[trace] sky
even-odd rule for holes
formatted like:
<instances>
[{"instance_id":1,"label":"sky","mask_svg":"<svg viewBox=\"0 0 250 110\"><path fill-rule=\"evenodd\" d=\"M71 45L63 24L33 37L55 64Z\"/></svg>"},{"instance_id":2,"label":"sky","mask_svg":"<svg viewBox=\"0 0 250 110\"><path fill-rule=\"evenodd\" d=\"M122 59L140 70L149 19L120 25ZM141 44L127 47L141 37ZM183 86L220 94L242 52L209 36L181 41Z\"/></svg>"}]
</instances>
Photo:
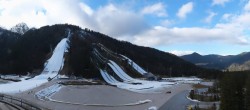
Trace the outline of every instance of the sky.
<instances>
[{"instance_id":1,"label":"sky","mask_svg":"<svg viewBox=\"0 0 250 110\"><path fill-rule=\"evenodd\" d=\"M13 26L19 23L24 22L30 27L38 28L42 26L49 25L66 23L70 24L77 25L83 28L88 28L92 30L100 32L120 40L125 40L137 45L151 47L178 55L191 54L189 53L197 52L204 55L211 54L230 55L241 54L239 53L250 51L250 0L0 0L0 26L9 29Z\"/></svg>"}]
</instances>

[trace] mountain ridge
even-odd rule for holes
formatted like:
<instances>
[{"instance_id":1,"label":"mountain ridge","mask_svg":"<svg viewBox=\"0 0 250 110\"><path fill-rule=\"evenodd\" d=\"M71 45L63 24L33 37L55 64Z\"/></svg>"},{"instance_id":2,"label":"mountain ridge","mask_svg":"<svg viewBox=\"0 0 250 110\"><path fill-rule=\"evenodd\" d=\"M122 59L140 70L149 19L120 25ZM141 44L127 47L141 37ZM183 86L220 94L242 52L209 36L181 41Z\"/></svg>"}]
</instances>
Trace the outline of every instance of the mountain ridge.
<instances>
[{"instance_id":1,"label":"mountain ridge","mask_svg":"<svg viewBox=\"0 0 250 110\"><path fill-rule=\"evenodd\" d=\"M156 75L175 76L194 76L198 75L203 76L215 71L209 70L198 67L172 54L167 53L153 48L134 45L134 44L124 41L120 41L110 37L104 34L87 29L88 28L83 29L78 26L71 25L67 24L56 24L58 25L46 26L42 27L38 29L33 29L29 30L22 35L14 33L17 37L16 36L16 41L9 44L3 46L8 49L0 53L7 59L0 58L0 73L22 73L20 74L32 73L41 71L44 66L45 61L50 57L53 50L59 41L67 36L67 30L71 30L71 36L69 39L69 52L65 56L65 64L62 72L69 74L73 74L77 76L90 77L101 77L98 68L92 63L91 58L91 53L93 50L92 44L96 43L96 44L100 43L115 53L124 55L126 56L148 71ZM12 52L8 52L9 49Z\"/></svg>"},{"instance_id":2,"label":"mountain ridge","mask_svg":"<svg viewBox=\"0 0 250 110\"><path fill-rule=\"evenodd\" d=\"M185 60L200 66L202 67L209 68L224 70L226 70L233 64L237 64L241 65L250 60L250 52L244 52L237 55L227 55L225 56L213 54L209 55L201 55L197 57L197 54L191 54L182 56L179 58L183 58ZM201 63L206 65L200 65L198 64L202 64Z\"/></svg>"}]
</instances>

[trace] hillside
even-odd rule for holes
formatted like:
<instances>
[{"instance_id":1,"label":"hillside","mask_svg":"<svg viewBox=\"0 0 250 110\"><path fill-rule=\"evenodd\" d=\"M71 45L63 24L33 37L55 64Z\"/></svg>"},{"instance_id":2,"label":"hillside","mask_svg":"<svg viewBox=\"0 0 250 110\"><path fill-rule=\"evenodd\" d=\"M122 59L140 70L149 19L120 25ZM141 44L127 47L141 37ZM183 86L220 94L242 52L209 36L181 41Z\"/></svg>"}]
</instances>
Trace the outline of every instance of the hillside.
<instances>
[{"instance_id":1,"label":"hillside","mask_svg":"<svg viewBox=\"0 0 250 110\"><path fill-rule=\"evenodd\" d=\"M123 55L127 57L134 62L141 66L145 70L154 74L154 75L181 76L186 76L197 75L202 76L215 72L212 70L203 69L192 64L172 54L157 50L153 48L147 47L138 46L124 41L120 41L98 32L93 31L88 29L81 29L80 27L66 24L58 24L60 25L46 26L36 29L29 30L22 35L14 33L6 30L0 35L1 40L0 40L3 51L1 48L0 54L3 57L0 57L0 73L8 74L12 73L23 74L32 73L39 74L44 69L46 62L51 56L56 46L63 38L67 38L70 31L70 36L68 41L68 50L64 56L64 64L61 73L85 77L101 77L100 73L99 68L93 61L93 44L101 44L106 48L113 53ZM139 76L134 74L131 69L127 68L125 64L122 67L122 63L118 63L122 68L128 72L130 71L132 76ZM111 60L117 61L120 60L111 58L113 57L105 56ZM11 38L13 40L8 40Z\"/></svg>"},{"instance_id":2,"label":"hillside","mask_svg":"<svg viewBox=\"0 0 250 110\"><path fill-rule=\"evenodd\" d=\"M244 64L245 63L250 60L250 52L245 52L238 55L230 55L226 56L216 55L201 55L197 53L195 53L188 55L180 56L185 60L194 63L196 65L207 68L211 68L215 69L226 70L230 67L231 69L228 70L232 70L232 68L236 69L237 68L235 64L240 65Z\"/></svg>"}]
</instances>

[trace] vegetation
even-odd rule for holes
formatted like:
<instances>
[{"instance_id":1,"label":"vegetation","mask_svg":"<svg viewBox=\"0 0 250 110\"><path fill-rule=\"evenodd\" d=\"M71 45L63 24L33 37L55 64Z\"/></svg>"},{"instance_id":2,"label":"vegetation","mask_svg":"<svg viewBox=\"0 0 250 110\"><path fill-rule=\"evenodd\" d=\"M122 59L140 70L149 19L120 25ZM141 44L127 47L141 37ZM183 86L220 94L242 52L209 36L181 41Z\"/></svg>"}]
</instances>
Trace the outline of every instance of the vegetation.
<instances>
[{"instance_id":1,"label":"vegetation","mask_svg":"<svg viewBox=\"0 0 250 110\"><path fill-rule=\"evenodd\" d=\"M214 85L210 87L211 86L205 86L200 84L196 84L192 86L196 89L193 90L192 89L189 95L190 98L193 99L201 101L209 102L220 101L219 88L217 83L214 83Z\"/></svg>"},{"instance_id":2,"label":"vegetation","mask_svg":"<svg viewBox=\"0 0 250 110\"><path fill-rule=\"evenodd\" d=\"M250 76L249 71L244 71L246 72L228 72L224 73L222 78L220 79L221 97L221 110L250 110L249 102L250 92Z\"/></svg>"}]
</instances>

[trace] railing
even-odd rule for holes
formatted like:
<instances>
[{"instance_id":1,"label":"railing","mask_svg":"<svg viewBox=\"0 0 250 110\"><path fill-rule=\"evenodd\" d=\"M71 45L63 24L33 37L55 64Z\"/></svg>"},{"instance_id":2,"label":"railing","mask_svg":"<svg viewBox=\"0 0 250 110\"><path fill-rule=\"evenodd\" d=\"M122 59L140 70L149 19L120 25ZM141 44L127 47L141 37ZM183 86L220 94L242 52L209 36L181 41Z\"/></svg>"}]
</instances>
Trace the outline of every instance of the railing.
<instances>
[{"instance_id":1,"label":"railing","mask_svg":"<svg viewBox=\"0 0 250 110\"><path fill-rule=\"evenodd\" d=\"M41 108L37 106L34 105L36 104L32 104L29 102L20 98L15 97L8 95L4 94L0 94L0 101L2 101L16 105L24 109L24 110L28 109L26 110L47 110L42 108Z\"/></svg>"}]
</instances>

